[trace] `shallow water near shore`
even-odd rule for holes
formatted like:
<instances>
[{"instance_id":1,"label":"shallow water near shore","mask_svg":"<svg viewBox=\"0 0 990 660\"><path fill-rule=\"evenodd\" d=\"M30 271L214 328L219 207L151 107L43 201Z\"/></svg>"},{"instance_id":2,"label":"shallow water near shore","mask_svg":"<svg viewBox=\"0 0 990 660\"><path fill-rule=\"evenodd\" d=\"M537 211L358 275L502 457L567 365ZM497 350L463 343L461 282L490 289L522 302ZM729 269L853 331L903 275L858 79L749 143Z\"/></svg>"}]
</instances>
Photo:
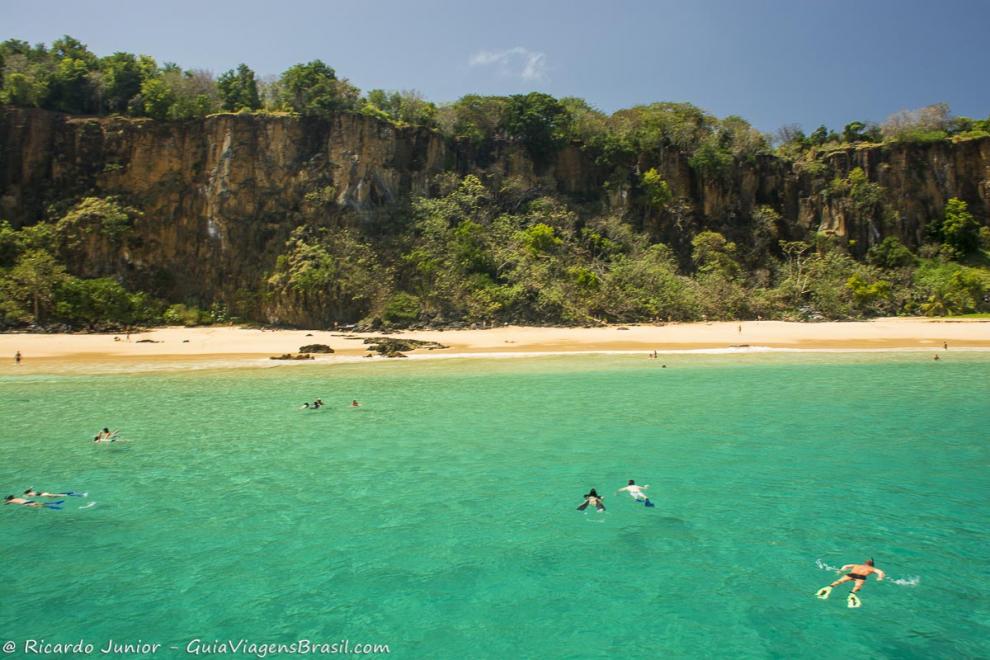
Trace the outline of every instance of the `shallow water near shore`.
<instances>
[{"instance_id":1,"label":"shallow water near shore","mask_svg":"<svg viewBox=\"0 0 990 660\"><path fill-rule=\"evenodd\" d=\"M0 563L0 639L63 641L145 640L165 645L159 656L177 657L192 639L288 643L301 639L388 644L396 657L840 657L990 657L990 561L985 550L990 521L990 354L950 352L939 363L916 353L796 354L548 357L519 360L465 359L262 369L210 369L97 375L10 373L0 375L0 487L5 495L34 487L88 491L88 498L68 498L61 512L2 507L7 562ZM814 592L835 578L831 568L873 556L892 579L864 586L861 609L847 609L843 584L824 602ZM630 478L647 484L656 508L648 509L613 493ZM103 425L121 429L127 444L96 446L88 440ZM605 495L606 513L575 511L590 486ZM320 397L329 405L318 411L299 410L300 403Z\"/></svg>"}]
</instances>

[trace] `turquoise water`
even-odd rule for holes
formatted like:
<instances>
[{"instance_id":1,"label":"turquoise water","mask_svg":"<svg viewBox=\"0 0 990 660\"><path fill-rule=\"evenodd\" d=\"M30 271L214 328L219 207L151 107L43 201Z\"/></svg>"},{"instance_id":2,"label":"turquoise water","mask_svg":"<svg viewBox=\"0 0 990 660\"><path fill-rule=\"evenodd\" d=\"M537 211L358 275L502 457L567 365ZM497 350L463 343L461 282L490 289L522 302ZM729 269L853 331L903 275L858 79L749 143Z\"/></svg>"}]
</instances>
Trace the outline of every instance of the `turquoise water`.
<instances>
[{"instance_id":1,"label":"turquoise water","mask_svg":"<svg viewBox=\"0 0 990 660\"><path fill-rule=\"evenodd\" d=\"M5 495L29 487L88 490L88 499L70 498L62 512L1 508L5 558L0 565L0 640L151 641L165 645L158 657L178 657L191 639L287 643L300 639L388 644L395 657L844 657L953 658L990 656L987 532L990 527L990 355L954 353L937 364L918 354L827 354L664 357L667 368L638 356L584 356L519 360L468 360L101 375L45 375L7 369L0 374L0 487ZM813 593L835 577L818 566L859 562L872 555L892 580L865 585L860 610L846 608L844 585L822 602ZM651 485L653 510L613 494L629 477ZM121 427L130 444L98 447L87 440L102 426ZM605 495L606 513L575 511L590 486ZM320 412L296 409L317 396L331 404Z\"/></svg>"}]
</instances>

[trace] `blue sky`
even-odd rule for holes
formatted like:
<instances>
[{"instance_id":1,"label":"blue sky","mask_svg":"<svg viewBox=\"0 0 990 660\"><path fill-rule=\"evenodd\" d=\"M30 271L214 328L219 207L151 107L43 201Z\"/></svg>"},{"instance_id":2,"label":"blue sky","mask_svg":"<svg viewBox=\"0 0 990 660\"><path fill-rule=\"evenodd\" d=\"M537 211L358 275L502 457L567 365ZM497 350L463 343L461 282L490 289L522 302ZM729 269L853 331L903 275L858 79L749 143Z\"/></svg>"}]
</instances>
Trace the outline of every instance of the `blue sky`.
<instances>
[{"instance_id":1,"label":"blue sky","mask_svg":"<svg viewBox=\"0 0 990 660\"><path fill-rule=\"evenodd\" d=\"M149 54L159 60L220 73L244 61L260 74L278 74L292 64L320 58L361 88L416 89L435 102L451 101L467 93L508 94L539 90L558 96L579 96L605 112L653 101L689 101L719 116L739 114L765 132L795 122L808 131L823 123L836 129L853 120L881 120L895 111L946 101L956 114L983 118L990 114L990 0L895 0L699 0L690 2L598 0L496 1L368 1L267 0L138 2L100 0L47 3L30 0L2 0L2 37L49 43L66 32L85 42L99 56L119 50Z\"/></svg>"}]
</instances>

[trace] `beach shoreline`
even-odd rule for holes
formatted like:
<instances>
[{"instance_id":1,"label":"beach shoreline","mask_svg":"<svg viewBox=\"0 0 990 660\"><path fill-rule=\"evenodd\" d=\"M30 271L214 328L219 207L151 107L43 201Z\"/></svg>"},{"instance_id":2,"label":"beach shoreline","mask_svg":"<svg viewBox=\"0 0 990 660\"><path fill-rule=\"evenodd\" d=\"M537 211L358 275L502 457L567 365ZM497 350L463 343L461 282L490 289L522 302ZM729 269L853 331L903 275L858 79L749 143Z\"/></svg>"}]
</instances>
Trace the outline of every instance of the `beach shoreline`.
<instances>
[{"instance_id":1,"label":"beach shoreline","mask_svg":"<svg viewBox=\"0 0 990 660\"><path fill-rule=\"evenodd\" d=\"M521 357L553 354L711 352L912 350L941 352L947 349L990 350L990 320L936 320L924 318L889 318L868 321L807 323L764 321L616 325L592 328L503 326L489 329L400 331L386 334L393 338L439 342L448 348L430 350L421 348L407 353L411 358L452 357ZM237 326L166 327L130 334L54 334L0 333L0 369L14 368L14 356L19 350L25 363L56 369L59 364L105 363L153 366L163 362L194 362L202 360L253 364L286 353L296 354L306 344L326 344L335 352L305 363L352 362L369 354L365 339L386 336L381 332L361 333L353 332L246 328ZM374 360L389 359L375 355Z\"/></svg>"}]
</instances>

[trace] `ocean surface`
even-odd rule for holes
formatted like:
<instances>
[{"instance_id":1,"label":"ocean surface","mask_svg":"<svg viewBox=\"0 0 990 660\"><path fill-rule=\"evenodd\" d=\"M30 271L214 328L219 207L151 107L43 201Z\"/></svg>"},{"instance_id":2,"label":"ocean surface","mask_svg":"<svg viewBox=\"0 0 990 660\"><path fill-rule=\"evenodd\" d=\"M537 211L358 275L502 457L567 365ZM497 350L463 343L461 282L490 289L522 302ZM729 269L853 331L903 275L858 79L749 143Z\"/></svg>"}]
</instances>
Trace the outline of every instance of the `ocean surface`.
<instances>
[{"instance_id":1,"label":"ocean surface","mask_svg":"<svg viewBox=\"0 0 990 660\"><path fill-rule=\"evenodd\" d=\"M0 641L22 643L93 643L162 643L157 657L181 657L192 640L285 644L304 639L319 643L387 644L394 658L728 657L990 658L990 353L949 352L937 363L926 353L817 353L741 355L591 356L420 361L45 376L26 366L0 371L0 496L27 488L85 490L89 497L67 497L63 511L0 507ZM814 593L835 578L834 567L871 557L890 578L866 583L859 610L846 607L847 584L822 601ZM648 485L655 509L614 493L630 479ZM583 494L593 487L605 496L606 512L578 512ZM100 427L120 428L127 443L96 446L90 439ZM319 396L329 405L315 412L298 408Z\"/></svg>"}]
</instances>

